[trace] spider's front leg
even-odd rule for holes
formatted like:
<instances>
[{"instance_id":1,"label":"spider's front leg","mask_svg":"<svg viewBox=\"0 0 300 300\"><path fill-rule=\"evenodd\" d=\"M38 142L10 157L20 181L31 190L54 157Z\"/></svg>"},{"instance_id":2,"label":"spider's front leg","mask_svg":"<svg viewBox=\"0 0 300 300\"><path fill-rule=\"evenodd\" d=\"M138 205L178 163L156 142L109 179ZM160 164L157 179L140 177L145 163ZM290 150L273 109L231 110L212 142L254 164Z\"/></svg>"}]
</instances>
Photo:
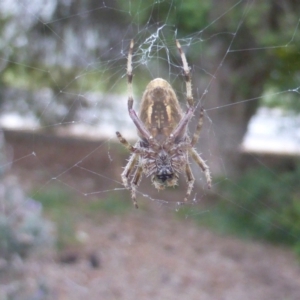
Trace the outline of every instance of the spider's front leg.
<instances>
[{"instance_id":1,"label":"spider's front leg","mask_svg":"<svg viewBox=\"0 0 300 300\"><path fill-rule=\"evenodd\" d=\"M192 93L192 89L191 78L190 69L188 65L186 57L184 53L178 40L176 40L176 44L177 48L178 49L181 56L183 66L185 82L186 82L186 98L188 105L188 107L193 107L194 105L194 101Z\"/></svg>"},{"instance_id":2,"label":"spider's front leg","mask_svg":"<svg viewBox=\"0 0 300 300\"><path fill-rule=\"evenodd\" d=\"M127 65L127 69L128 99L128 109L129 115L139 131L147 140L153 140L153 138L148 131L143 123L139 118L133 108L133 101L134 103L133 95L132 82L133 78L132 67L132 57L134 42L135 41L131 40L128 54Z\"/></svg>"},{"instance_id":3,"label":"spider's front leg","mask_svg":"<svg viewBox=\"0 0 300 300\"><path fill-rule=\"evenodd\" d=\"M132 54L133 50L134 42L135 41L131 40L128 54L127 65L127 71L128 89L128 109L132 109L133 105L133 100L132 83L133 76L132 71Z\"/></svg>"},{"instance_id":4,"label":"spider's front leg","mask_svg":"<svg viewBox=\"0 0 300 300\"><path fill-rule=\"evenodd\" d=\"M121 132L116 132L117 138L119 139L120 143L122 143L129 151L134 153L136 150L136 148L131 145L120 133Z\"/></svg>"},{"instance_id":5,"label":"spider's front leg","mask_svg":"<svg viewBox=\"0 0 300 300\"><path fill-rule=\"evenodd\" d=\"M128 179L130 176L135 167L138 158L138 154L136 153L135 153L137 149L130 144L119 132L116 132L116 134L119 140L129 151L133 153L128 162L124 170L121 175L122 181L125 187L126 188L131 190L131 187L128 181Z\"/></svg>"}]
</instances>

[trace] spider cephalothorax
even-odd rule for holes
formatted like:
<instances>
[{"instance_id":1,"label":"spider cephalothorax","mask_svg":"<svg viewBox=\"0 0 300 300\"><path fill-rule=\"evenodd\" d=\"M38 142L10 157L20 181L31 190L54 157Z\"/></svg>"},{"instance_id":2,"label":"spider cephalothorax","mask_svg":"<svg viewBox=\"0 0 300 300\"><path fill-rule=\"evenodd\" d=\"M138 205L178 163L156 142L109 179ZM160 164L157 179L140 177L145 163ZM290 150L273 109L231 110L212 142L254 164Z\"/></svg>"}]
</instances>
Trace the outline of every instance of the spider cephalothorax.
<instances>
[{"instance_id":1,"label":"spider cephalothorax","mask_svg":"<svg viewBox=\"0 0 300 300\"><path fill-rule=\"evenodd\" d=\"M168 184L168 182L172 181L174 177L175 173L175 172L172 166L172 159L164 149L162 149L157 156L156 161L156 171L152 181L154 182L157 181L163 184L169 185Z\"/></svg>"},{"instance_id":2,"label":"spider cephalothorax","mask_svg":"<svg viewBox=\"0 0 300 300\"><path fill-rule=\"evenodd\" d=\"M173 186L177 184L179 173L183 171L182 167L187 158L184 152L180 151L181 152L171 150L171 151L166 150L162 145L161 148L158 152L153 151L151 155L145 155L141 154L139 160L142 167L146 176L151 176L151 180L154 185L157 189L164 189L165 186Z\"/></svg>"},{"instance_id":3,"label":"spider cephalothorax","mask_svg":"<svg viewBox=\"0 0 300 300\"><path fill-rule=\"evenodd\" d=\"M203 121L203 109L201 109L200 116L197 127L191 140L187 134L187 127L189 122L193 116L195 109L191 86L191 81L189 68L184 54L178 41L176 43L182 59L187 91L187 112L183 114L174 90L166 80L159 78L152 80L147 86L143 95L140 112L138 117L133 107L132 84L132 53L134 44L132 39L130 44L127 67L128 87L128 110L130 116L137 128L140 139L134 147L126 141L118 131L116 133L119 140L132 154L121 176L125 187L131 190L134 204L137 208L136 195L136 189L140 182L143 173L146 177L151 176L152 182L157 189L163 189L167 186L173 186L177 184L180 173L185 172L188 185L185 201L191 193L195 180L190 167L188 159L189 153L196 162L205 173L207 182L209 189L211 186L211 179L209 168L196 151L194 147L198 140ZM130 182L129 177L133 177Z\"/></svg>"}]
</instances>

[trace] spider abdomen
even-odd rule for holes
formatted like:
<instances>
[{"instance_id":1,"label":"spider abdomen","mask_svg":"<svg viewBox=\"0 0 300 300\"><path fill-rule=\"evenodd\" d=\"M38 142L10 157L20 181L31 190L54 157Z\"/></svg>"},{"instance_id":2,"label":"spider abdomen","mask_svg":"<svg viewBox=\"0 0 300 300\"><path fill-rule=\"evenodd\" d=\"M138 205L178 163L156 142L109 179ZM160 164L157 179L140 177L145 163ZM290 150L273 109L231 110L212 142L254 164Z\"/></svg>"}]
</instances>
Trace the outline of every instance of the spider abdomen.
<instances>
[{"instance_id":1,"label":"spider abdomen","mask_svg":"<svg viewBox=\"0 0 300 300\"><path fill-rule=\"evenodd\" d=\"M182 118L182 111L178 101L175 93L170 84L165 80L160 78L156 78L149 83L144 93L142 100L140 112L140 118L150 133L159 143L163 143L173 130Z\"/></svg>"}]
</instances>

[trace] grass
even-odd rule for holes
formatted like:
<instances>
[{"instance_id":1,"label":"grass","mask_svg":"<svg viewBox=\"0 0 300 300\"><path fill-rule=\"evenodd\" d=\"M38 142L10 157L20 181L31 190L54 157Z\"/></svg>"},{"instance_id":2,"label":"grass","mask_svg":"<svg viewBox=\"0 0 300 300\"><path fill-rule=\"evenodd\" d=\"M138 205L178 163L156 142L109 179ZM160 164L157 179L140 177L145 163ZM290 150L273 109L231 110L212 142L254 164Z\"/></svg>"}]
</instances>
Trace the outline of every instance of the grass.
<instances>
[{"instance_id":1,"label":"grass","mask_svg":"<svg viewBox=\"0 0 300 300\"><path fill-rule=\"evenodd\" d=\"M132 207L133 207L131 202L130 199L125 199L120 196L115 196L109 195L107 198L103 199L96 199L95 201L91 201L88 205L87 208L89 212L96 213L98 212L108 214L123 214L127 212L131 211Z\"/></svg>"},{"instance_id":2,"label":"grass","mask_svg":"<svg viewBox=\"0 0 300 300\"><path fill-rule=\"evenodd\" d=\"M95 221L95 223L99 216L116 215L120 215L128 212L132 210L132 205L130 199L126 199L126 201L120 196L116 194L110 195L106 198L99 198L87 199L74 194L69 191L58 186L52 186L32 195L32 198L39 202L43 205L44 211L55 224L57 233L57 239L56 246L59 251L73 246L77 246L79 242L76 236L77 228L76 230L77 225L82 218L87 217Z\"/></svg>"},{"instance_id":3,"label":"grass","mask_svg":"<svg viewBox=\"0 0 300 300\"><path fill-rule=\"evenodd\" d=\"M291 245L300 256L300 191L299 187L300 169L300 164L293 170L278 170L271 172L265 168L251 169L233 183L225 179L219 187L221 198L215 200L215 204L210 207L209 211L197 206L184 206L179 209L177 215L182 218L192 218L197 224L208 226L222 233L233 234L245 238L252 238L265 240L273 243Z\"/></svg>"}]
</instances>

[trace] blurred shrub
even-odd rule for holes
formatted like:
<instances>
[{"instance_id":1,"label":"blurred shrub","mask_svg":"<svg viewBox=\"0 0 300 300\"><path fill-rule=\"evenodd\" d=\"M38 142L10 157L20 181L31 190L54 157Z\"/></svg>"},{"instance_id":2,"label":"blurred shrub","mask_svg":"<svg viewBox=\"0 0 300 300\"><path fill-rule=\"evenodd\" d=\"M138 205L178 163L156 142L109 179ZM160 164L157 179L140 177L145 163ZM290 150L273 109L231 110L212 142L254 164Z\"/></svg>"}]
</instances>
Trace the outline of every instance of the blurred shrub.
<instances>
[{"instance_id":1,"label":"blurred shrub","mask_svg":"<svg viewBox=\"0 0 300 300\"><path fill-rule=\"evenodd\" d=\"M53 228L51 223L42 217L42 208L41 204L26 196L17 181L15 177L7 176L9 177L2 177L0 184L0 257L8 261L14 256L18 255L24 259L29 253L29 252L36 249L40 246L48 246L53 240Z\"/></svg>"},{"instance_id":2,"label":"blurred shrub","mask_svg":"<svg viewBox=\"0 0 300 300\"><path fill-rule=\"evenodd\" d=\"M102 213L115 215L118 214L124 214L124 213L132 211L132 204L131 199L128 198L130 197L124 197L124 195L119 194L115 193L114 195L108 195L107 198L98 199L93 201L89 204L88 209L93 213Z\"/></svg>"},{"instance_id":3,"label":"blurred shrub","mask_svg":"<svg viewBox=\"0 0 300 300\"><path fill-rule=\"evenodd\" d=\"M196 220L199 223L211 226L222 232L233 233L245 237L264 239L272 242L288 244L294 246L300 256L300 187L299 183L300 173L300 165L299 163L293 171L271 170L264 168L251 169L236 181L223 180L219 187L220 201L206 213L201 212L201 210L197 213L194 208L182 208L181 213Z\"/></svg>"},{"instance_id":4,"label":"blurred shrub","mask_svg":"<svg viewBox=\"0 0 300 300\"><path fill-rule=\"evenodd\" d=\"M132 202L121 194L114 193L113 195L107 195L106 198L101 198L93 197L87 198L73 194L71 191L56 185L46 187L33 195L33 198L43 205L44 208L47 213L56 226L56 247L58 251L62 251L79 246L81 243L78 239L78 235L77 228L79 223L85 218L91 220L96 223L100 220L102 220L110 215L120 215L132 211Z\"/></svg>"},{"instance_id":5,"label":"blurred shrub","mask_svg":"<svg viewBox=\"0 0 300 300\"><path fill-rule=\"evenodd\" d=\"M81 203L69 192L67 190L56 185L52 185L47 188L42 190L39 192L34 194L33 197L36 200L42 205L49 216L56 226L56 249L60 251L73 246L75 246L79 243L76 239L76 224L81 217L80 214L82 212Z\"/></svg>"},{"instance_id":6,"label":"blurred shrub","mask_svg":"<svg viewBox=\"0 0 300 300\"><path fill-rule=\"evenodd\" d=\"M275 172L265 168L258 168L249 171L233 184L225 180L221 186L222 196L225 192L225 198L220 205L221 210L227 217L228 225L233 228L237 232L245 233L249 236L266 239L270 241L297 245L300 241L300 188L299 184L300 172L300 165L298 165L294 171L281 171Z\"/></svg>"}]
</instances>

